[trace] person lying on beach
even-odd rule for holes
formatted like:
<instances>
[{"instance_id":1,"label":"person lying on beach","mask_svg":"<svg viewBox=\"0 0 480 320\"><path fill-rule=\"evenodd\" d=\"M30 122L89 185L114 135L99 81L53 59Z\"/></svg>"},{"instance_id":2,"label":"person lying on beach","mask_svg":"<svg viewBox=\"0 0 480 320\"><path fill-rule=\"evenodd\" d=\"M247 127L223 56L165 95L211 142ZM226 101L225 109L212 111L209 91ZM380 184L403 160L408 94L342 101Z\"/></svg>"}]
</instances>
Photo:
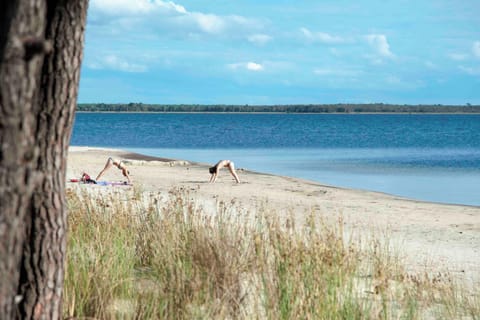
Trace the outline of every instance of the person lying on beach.
<instances>
[{"instance_id":1,"label":"person lying on beach","mask_svg":"<svg viewBox=\"0 0 480 320\"><path fill-rule=\"evenodd\" d=\"M109 169L113 166L115 166L120 170L121 170L123 175L127 178L129 184L131 183L131 179L129 175L129 172L126 167L122 160L113 159L112 157L109 157L106 164L104 168L98 175L95 180L98 181L103 174Z\"/></svg>"},{"instance_id":2,"label":"person lying on beach","mask_svg":"<svg viewBox=\"0 0 480 320\"><path fill-rule=\"evenodd\" d=\"M228 160L220 160L216 165L208 169L211 175L210 181L209 182L213 183L217 180L219 170L224 167L228 168L230 172L235 179L237 183L241 183L238 176L235 170L234 164L232 161Z\"/></svg>"},{"instance_id":3,"label":"person lying on beach","mask_svg":"<svg viewBox=\"0 0 480 320\"><path fill-rule=\"evenodd\" d=\"M92 184L96 184L96 181L92 179L91 178L86 172L83 172L83 173L80 179L81 182L89 184L91 183ZM75 179L72 180L76 180L72 182L79 181Z\"/></svg>"}]
</instances>

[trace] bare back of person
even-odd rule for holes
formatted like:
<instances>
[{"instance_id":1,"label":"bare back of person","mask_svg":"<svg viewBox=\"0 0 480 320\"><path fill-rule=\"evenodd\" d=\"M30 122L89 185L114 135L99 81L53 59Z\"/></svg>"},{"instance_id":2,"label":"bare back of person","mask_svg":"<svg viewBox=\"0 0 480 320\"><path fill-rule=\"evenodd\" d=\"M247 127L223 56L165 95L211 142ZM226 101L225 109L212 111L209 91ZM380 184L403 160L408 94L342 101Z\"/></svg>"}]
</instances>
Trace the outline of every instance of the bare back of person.
<instances>
[{"instance_id":1,"label":"bare back of person","mask_svg":"<svg viewBox=\"0 0 480 320\"><path fill-rule=\"evenodd\" d=\"M234 163L230 160L220 160L220 161L216 163L213 167L209 168L209 171L212 175L210 179L210 182L214 183L216 180L218 176L219 170L222 168L228 168L230 172L238 184L239 182L240 184L240 180L235 170L235 168Z\"/></svg>"}]
</instances>

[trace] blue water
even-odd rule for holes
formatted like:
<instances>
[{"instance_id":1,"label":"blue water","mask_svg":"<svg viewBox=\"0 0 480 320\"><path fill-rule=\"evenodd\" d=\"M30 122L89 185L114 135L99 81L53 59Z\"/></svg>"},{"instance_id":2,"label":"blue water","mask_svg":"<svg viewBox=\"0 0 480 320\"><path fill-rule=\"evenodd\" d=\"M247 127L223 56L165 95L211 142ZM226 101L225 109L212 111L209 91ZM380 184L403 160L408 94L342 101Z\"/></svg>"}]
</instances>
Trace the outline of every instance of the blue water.
<instances>
[{"instance_id":1,"label":"blue water","mask_svg":"<svg viewBox=\"0 0 480 320\"><path fill-rule=\"evenodd\" d=\"M480 205L480 115L360 115L304 114L221 114L77 113L72 139L72 145L120 148L148 155L210 163L226 158L235 161L237 167L263 172L299 177L337 186L378 191L420 200L471 205Z\"/></svg>"}]
</instances>

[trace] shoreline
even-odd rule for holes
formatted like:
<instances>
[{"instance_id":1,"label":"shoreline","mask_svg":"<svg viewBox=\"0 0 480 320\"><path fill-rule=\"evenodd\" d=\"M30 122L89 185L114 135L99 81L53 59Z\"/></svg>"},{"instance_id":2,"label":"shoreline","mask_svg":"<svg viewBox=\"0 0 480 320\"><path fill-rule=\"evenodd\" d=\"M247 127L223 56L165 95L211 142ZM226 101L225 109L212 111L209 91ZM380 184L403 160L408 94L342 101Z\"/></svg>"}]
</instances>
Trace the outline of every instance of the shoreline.
<instances>
[{"instance_id":1,"label":"shoreline","mask_svg":"<svg viewBox=\"0 0 480 320\"><path fill-rule=\"evenodd\" d=\"M87 171L93 178L103 168L108 157L116 157L124 160L129 169L135 185L139 186L144 192L166 195L174 188L182 188L190 193L206 211L216 207L219 201L237 204L242 210L253 211L266 204L279 215L286 217L292 216L300 222L305 221L307 213L313 213L317 217L325 217L329 219L343 219L345 228L353 234L366 236L386 232L408 258L409 264L412 268L435 268L446 269L462 278L480 280L480 207L461 205L436 203L413 200L384 193L336 187L302 179L239 169L238 174L243 183L236 184L226 169L221 171L217 183L209 184L208 164L150 156L117 149L72 146L69 150L67 172L67 181L71 178L78 178L82 171ZM113 181L124 180L119 170L112 168L105 174L104 179ZM128 189L124 187L102 187L116 191ZM80 187L90 188L89 184Z\"/></svg>"},{"instance_id":2,"label":"shoreline","mask_svg":"<svg viewBox=\"0 0 480 320\"><path fill-rule=\"evenodd\" d=\"M224 111L225 112L217 111L77 111L74 113L103 113L136 114L206 114L270 114L307 115L353 115L480 115L480 112L268 112L264 111L262 112Z\"/></svg>"},{"instance_id":3,"label":"shoreline","mask_svg":"<svg viewBox=\"0 0 480 320\"><path fill-rule=\"evenodd\" d=\"M251 174L256 174L268 176L275 176L302 181L306 183L311 183L316 185L348 191L365 192L369 192L381 194L385 196L397 198L420 203L429 203L450 206L460 206L478 208L480 209L480 205L460 203L453 203L433 201L421 199L410 198L407 196L382 191L351 187L340 186L335 184L332 184L301 177L277 174L241 168L237 168L237 170L245 171ZM110 151L119 155L117 156L126 159L142 161L156 161L165 162L186 161L192 164L208 166L211 165L206 163L177 158L168 158L153 156L126 150L115 148L99 147L77 146L71 146L70 149L72 152L89 151L87 150L94 151L94 150L101 151Z\"/></svg>"},{"instance_id":4,"label":"shoreline","mask_svg":"<svg viewBox=\"0 0 480 320\"><path fill-rule=\"evenodd\" d=\"M324 185L335 186L340 188L383 193L393 196L405 198L415 201L467 206L480 207L480 199L476 190L480 176L480 171L463 167L445 168L434 167L428 168L420 166L416 167L402 167L395 169L395 165L387 164L379 167L357 159L371 156L373 161L377 160L376 149L372 149L370 154L369 149L345 149L347 159L342 168L342 161L331 161L344 152L331 148L318 149L300 148L293 149L283 148L260 148L256 149L228 148L220 149L210 148L131 148L127 151L153 156L163 156L175 159L187 159L199 162L208 162L214 159L228 158L235 161L236 167L258 172L264 174L269 174L301 179ZM420 157L431 157L437 153L444 152L439 149L423 155L421 149L410 149L407 153ZM378 149L392 157L405 157L406 153L400 148L393 153L387 149Z\"/></svg>"}]
</instances>

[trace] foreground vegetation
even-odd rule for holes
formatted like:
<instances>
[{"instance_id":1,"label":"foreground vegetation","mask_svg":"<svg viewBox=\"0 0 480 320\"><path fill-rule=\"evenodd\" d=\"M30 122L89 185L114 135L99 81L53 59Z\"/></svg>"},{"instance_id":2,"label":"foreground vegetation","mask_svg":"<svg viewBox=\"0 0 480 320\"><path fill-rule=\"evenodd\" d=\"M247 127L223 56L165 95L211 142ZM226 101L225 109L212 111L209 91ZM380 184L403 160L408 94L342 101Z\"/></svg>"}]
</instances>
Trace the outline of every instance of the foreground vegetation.
<instances>
[{"instance_id":1,"label":"foreground vegetation","mask_svg":"<svg viewBox=\"0 0 480 320\"><path fill-rule=\"evenodd\" d=\"M68 192L69 214L69 234L64 296L64 317L92 317L100 319L387 319L480 319L480 299L478 291L472 292L456 284L448 274L407 273L398 257L385 242L370 237L356 238L346 235L342 221L328 222L311 213L302 225L298 225L289 217L281 219L266 206L259 208L255 214L243 212L235 203L218 203L216 212L205 212L189 194L182 191L173 191L168 195L150 195L138 191L97 195L87 194L84 189Z\"/></svg>"},{"instance_id":2,"label":"foreground vegetation","mask_svg":"<svg viewBox=\"0 0 480 320\"><path fill-rule=\"evenodd\" d=\"M368 104L309 104L287 105L214 105L180 104L175 105L165 104L148 104L138 103L118 104L93 103L89 104L78 104L77 111L84 112L233 112L266 113L270 112L279 113L408 113L480 113L480 105L409 105L403 105L376 103Z\"/></svg>"}]
</instances>

